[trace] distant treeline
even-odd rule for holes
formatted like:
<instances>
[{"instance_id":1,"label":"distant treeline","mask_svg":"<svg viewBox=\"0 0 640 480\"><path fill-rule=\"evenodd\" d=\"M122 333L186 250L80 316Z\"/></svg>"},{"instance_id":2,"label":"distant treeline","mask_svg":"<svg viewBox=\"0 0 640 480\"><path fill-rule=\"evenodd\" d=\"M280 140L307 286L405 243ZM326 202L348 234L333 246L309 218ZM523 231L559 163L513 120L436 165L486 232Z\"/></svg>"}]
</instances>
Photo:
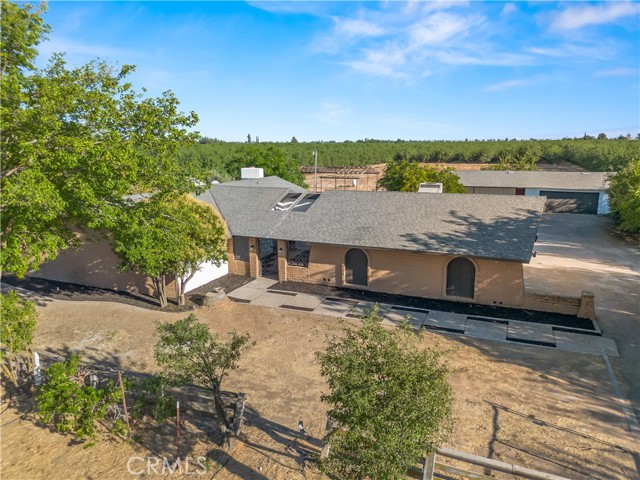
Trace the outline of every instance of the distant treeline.
<instances>
[{"instance_id":1,"label":"distant treeline","mask_svg":"<svg viewBox=\"0 0 640 480\"><path fill-rule=\"evenodd\" d=\"M590 171L618 171L640 156L640 140L616 139L594 139L590 137L585 139L539 140L435 141L390 141L368 140L337 142L298 142L294 139L290 142L254 142L248 143L225 142L204 137L198 144L183 149L181 155L185 161L212 172L213 176L223 181L238 177L238 160L244 157L250 159L249 151L267 149L273 152L275 148L284 154L288 165L309 165L313 163L313 151L318 151L318 165L323 166L343 166L385 163L394 160L437 163L492 163L497 168L534 169L537 163L548 163L571 162Z\"/></svg>"}]
</instances>

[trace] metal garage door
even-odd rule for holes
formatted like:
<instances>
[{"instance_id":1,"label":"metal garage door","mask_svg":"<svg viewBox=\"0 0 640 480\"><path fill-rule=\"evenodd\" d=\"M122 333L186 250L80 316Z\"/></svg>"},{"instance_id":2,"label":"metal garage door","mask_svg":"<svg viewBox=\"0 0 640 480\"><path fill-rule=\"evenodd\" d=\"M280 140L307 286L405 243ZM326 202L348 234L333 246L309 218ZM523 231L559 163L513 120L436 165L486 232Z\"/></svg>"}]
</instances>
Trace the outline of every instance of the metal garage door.
<instances>
[{"instance_id":1,"label":"metal garage door","mask_svg":"<svg viewBox=\"0 0 640 480\"><path fill-rule=\"evenodd\" d=\"M568 213L591 214L597 214L599 194L598 192L577 192L555 191L548 191L542 190L539 195L547 197L545 208L545 212L556 213Z\"/></svg>"}]
</instances>

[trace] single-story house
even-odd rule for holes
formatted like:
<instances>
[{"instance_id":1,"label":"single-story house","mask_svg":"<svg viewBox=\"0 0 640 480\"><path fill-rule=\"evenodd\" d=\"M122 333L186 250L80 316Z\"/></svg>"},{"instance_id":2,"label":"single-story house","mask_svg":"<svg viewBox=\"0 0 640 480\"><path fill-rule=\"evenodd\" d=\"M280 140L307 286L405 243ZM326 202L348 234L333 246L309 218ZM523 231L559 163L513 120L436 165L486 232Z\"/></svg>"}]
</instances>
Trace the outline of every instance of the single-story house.
<instances>
[{"instance_id":1,"label":"single-story house","mask_svg":"<svg viewBox=\"0 0 640 480\"><path fill-rule=\"evenodd\" d=\"M226 222L228 262L220 268L208 264L188 285L192 289L226 273L318 284L429 298L557 312L594 318L593 295L585 292L579 297L564 297L535 294L525 291L523 267L531 258L546 199L540 196L492 194L459 194L351 191L326 191L318 195L277 177L258 177L209 186L198 198L214 207ZM33 276L53 280L112 289L154 294L150 279L132 272L120 272L118 260L105 240L97 238L85 242L80 250L68 249L53 261L44 264Z\"/></svg>"},{"instance_id":2,"label":"single-story house","mask_svg":"<svg viewBox=\"0 0 640 480\"><path fill-rule=\"evenodd\" d=\"M608 184L606 172L562 172L540 171L493 171L489 170L471 171L459 171L455 172L469 193L501 195L546 196L545 211L553 213L607 214L609 210L607 190Z\"/></svg>"},{"instance_id":3,"label":"single-story house","mask_svg":"<svg viewBox=\"0 0 640 480\"><path fill-rule=\"evenodd\" d=\"M197 198L211 204L220 212L228 227L228 272L256 277L267 276L283 281L297 281L424 297L518 307L526 305L522 265L530 261L545 200L538 197L493 195L334 191L315 194L275 177L214 184Z\"/></svg>"}]
</instances>

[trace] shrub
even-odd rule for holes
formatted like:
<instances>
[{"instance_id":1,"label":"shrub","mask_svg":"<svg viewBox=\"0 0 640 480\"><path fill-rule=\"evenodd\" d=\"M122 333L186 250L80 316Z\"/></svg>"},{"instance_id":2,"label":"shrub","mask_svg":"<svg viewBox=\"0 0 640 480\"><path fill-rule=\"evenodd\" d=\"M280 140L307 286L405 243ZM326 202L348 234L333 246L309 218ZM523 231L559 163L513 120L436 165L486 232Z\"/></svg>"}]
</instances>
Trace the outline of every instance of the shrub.
<instances>
[{"instance_id":1,"label":"shrub","mask_svg":"<svg viewBox=\"0 0 640 480\"><path fill-rule=\"evenodd\" d=\"M121 399L121 394L119 389L115 387L112 381L108 381L104 386L96 388L84 384L84 380L80 365L80 359L78 355L72 354L67 360L53 364L46 370L44 382L41 386L37 395L37 408L39 417L42 422L53 427L57 431L74 434L80 438L86 437L95 438L96 434L96 422L105 417L110 406L117 405Z\"/></svg>"}]
</instances>

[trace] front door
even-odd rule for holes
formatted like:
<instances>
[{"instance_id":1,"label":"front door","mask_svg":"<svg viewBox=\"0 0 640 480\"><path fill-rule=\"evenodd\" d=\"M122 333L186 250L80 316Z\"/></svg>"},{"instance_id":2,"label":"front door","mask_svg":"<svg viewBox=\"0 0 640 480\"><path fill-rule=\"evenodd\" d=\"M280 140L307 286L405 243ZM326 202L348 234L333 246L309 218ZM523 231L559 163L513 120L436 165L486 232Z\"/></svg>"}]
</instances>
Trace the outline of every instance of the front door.
<instances>
[{"instance_id":1,"label":"front door","mask_svg":"<svg viewBox=\"0 0 640 480\"><path fill-rule=\"evenodd\" d=\"M259 247L260 269L259 276L268 277L278 276L278 264L277 241L278 240L272 239L259 238Z\"/></svg>"},{"instance_id":2,"label":"front door","mask_svg":"<svg viewBox=\"0 0 640 480\"><path fill-rule=\"evenodd\" d=\"M345 260L345 283L348 285L368 286L368 259L365 253L359 249L351 249L346 253Z\"/></svg>"}]
</instances>

